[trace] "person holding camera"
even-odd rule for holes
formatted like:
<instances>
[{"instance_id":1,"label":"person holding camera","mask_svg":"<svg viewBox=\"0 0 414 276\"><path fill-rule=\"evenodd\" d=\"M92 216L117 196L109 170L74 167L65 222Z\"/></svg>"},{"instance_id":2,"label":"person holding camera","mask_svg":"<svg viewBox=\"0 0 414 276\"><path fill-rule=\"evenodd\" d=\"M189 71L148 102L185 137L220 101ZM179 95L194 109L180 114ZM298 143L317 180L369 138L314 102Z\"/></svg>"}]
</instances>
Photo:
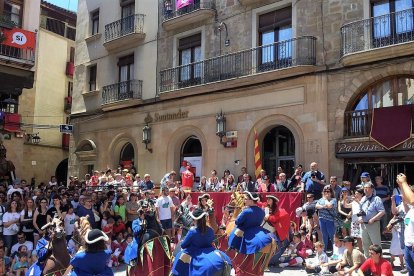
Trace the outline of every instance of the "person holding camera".
<instances>
[{"instance_id":1,"label":"person holding camera","mask_svg":"<svg viewBox=\"0 0 414 276\"><path fill-rule=\"evenodd\" d=\"M364 253L365 257L369 258L369 247L373 244L381 244L380 219L385 213L384 207L382 201L380 197L374 195L374 185L370 182L364 183L364 190L365 196L361 200L360 207L361 205L361 211L356 215L360 218L358 220L361 225L361 234Z\"/></svg>"},{"instance_id":2,"label":"person holding camera","mask_svg":"<svg viewBox=\"0 0 414 276\"><path fill-rule=\"evenodd\" d=\"M311 193L314 194L316 200L320 199L322 196L322 192L323 188L325 185L325 175L321 172L318 169L318 165L315 161L310 164L310 171L306 172L302 179L303 190L307 193Z\"/></svg>"},{"instance_id":3,"label":"person holding camera","mask_svg":"<svg viewBox=\"0 0 414 276\"><path fill-rule=\"evenodd\" d=\"M395 196L391 196L391 211L394 216L386 227L386 231L391 231L392 235L391 245L389 250L391 257L391 264L393 264L395 257L399 257L401 266L401 273L407 273L408 271L404 266L404 251L403 253L404 247L404 218L406 214L406 208L408 211L408 206L404 203L397 206L396 207Z\"/></svg>"}]
</instances>

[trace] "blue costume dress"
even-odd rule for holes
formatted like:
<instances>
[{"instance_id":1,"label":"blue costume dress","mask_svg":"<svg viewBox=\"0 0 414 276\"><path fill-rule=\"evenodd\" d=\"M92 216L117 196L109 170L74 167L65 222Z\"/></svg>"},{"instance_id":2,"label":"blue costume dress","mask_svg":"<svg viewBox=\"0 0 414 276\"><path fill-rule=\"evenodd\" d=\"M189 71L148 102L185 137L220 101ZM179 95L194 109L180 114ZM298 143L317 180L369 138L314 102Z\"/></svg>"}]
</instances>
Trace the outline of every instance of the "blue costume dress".
<instances>
[{"instance_id":1,"label":"blue costume dress","mask_svg":"<svg viewBox=\"0 0 414 276\"><path fill-rule=\"evenodd\" d=\"M50 239L48 236L45 236L38 240L35 250L35 251L38 257L38 260L30 267L26 273L26 276L32 275L35 276L39 276L42 274L44 267L46 259L47 261L48 255L48 243Z\"/></svg>"},{"instance_id":2,"label":"blue costume dress","mask_svg":"<svg viewBox=\"0 0 414 276\"><path fill-rule=\"evenodd\" d=\"M260 208L256 206L252 206L245 209L240 213L235 222L236 226L229 236L229 246L235 249L239 252L247 255L256 253L269 244L272 243L272 237L268 231L264 229L261 225L265 216L264 211Z\"/></svg>"},{"instance_id":3,"label":"blue costume dress","mask_svg":"<svg viewBox=\"0 0 414 276\"><path fill-rule=\"evenodd\" d=\"M202 234L199 228L192 227L188 232L181 245L182 251L178 253L174 260L173 266L171 271L173 275L188 276L186 275L196 276L201 275L206 276L210 276L223 269L225 265L225 261L231 265L231 259L223 252L215 249L212 245L214 238L214 232L209 226L204 234ZM183 258L184 260L187 254L192 259L187 262L183 262Z\"/></svg>"},{"instance_id":4,"label":"blue costume dress","mask_svg":"<svg viewBox=\"0 0 414 276\"><path fill-rule=\"evenodd\" d=\"M114 275L112 269L107 265L111 256L111 250L104 250L106 251L92 252L78 252L72 259L69 263L73 266L73 270L69 276L92 276L96 275L103 276L110 276Z\"/></svg>"}]
</instances>

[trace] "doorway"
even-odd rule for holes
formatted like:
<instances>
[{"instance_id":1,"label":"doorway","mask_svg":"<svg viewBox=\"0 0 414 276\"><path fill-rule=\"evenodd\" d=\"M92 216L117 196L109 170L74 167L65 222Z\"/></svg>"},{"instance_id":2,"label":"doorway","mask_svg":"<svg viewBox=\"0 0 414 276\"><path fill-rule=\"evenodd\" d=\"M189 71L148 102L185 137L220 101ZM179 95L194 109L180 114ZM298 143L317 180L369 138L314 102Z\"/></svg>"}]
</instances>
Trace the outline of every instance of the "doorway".
<instances>
[{"instance_id":1,"label":"doorway","mask_svg":"<svg viewBox=\"0 0 414 276\"><path fill-rule=\"evenodd\" d=\"M202 146L200 141L197 136L192 135L185 140L181 148L181 153L179 167L183 160L185 160L191 164L191 169L195 177L195 183L199 183L201 177L202 163Z\"/></svg>"},{"instance_id":2,"label":"doorway","mask_svg":"<svg viewBox=\"0 0 414 276\"><path fill-rule=\"evenodd\" d=\"M132 144L130 143L126 143L122 148L120 152L120 159L119 163L123 169L130 169L134 167L134 156L135 158L134 148Z\"/></svg>"},{"instance_id":3,"label":"doorway","mask_svg":"<svg viewBox=\"0 0 414 276\"><path fill-rule=\"evenodd\" d=\"M293 135L291 131L287 128L283 126L278 126L270 130L265 136L263 140L262 148L263 156L263 168L267 173L270 177L271 181L274 182L277 174L277 168L281 167L284 173L289 177L294 173L295 159L295 140Z\"/></svg>"},{"instance_id":4,"label":"doorway","mask_svg":"<svg viewBox=\"0 0 414 276\"><path fill-rule=\"evenodd\" d=\"M68 157L60 162L55 171L55 175L59 184L62 183L66 186L68 171Z\"/></svg>"}]
</instances>

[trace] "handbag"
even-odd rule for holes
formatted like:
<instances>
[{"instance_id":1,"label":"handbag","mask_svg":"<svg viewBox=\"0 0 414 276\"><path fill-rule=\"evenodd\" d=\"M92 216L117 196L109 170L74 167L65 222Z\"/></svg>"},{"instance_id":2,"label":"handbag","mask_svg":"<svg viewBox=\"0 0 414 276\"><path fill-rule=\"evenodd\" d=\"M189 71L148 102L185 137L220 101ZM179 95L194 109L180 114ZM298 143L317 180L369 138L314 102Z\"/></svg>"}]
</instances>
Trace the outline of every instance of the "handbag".
<instances>
[{"instance_id":1,"label":"handbag","mask_svg":"<svg viewBox=\"0 0 414 276\"><path fill-rule=\"evenodd\" d=\"M230 276L231 274L232 267L230 263L228 263L226 259L223 256L221 252L221 251L218 250L215 252L219 254L222 259L224 263L225 264L223 269L222 270L221 276ZM217 276L219 276L218 274Z\"/></svg>"}]
</instances>

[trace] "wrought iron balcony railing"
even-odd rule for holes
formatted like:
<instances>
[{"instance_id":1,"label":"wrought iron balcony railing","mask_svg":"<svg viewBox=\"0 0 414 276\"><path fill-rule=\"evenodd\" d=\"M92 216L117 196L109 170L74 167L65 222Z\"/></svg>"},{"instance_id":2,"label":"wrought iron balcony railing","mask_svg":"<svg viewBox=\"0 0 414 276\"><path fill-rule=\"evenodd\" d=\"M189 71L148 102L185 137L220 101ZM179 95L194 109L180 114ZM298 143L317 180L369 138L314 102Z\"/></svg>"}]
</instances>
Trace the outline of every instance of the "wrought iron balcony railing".
<instances>
[{"instance_id":1,"label":"wrought iron balcony railing","mask_svg":"<svg viewBox=\"0 0 414 276\"><path fill-rule=\"evenodd\" d=\"M26 65L30 67L34 66L35 60L35 50L33 49L22 49L6 45L0 44L0 60L6 60L9 62Z\"/></svg>"},{"instance_id":2,"label":"wrought iron balcony railing","mask_svg":"<svg viewBox=\"0 0 414 276\"><path fill-rule=\"evenodd\" d=\"M102 104L108 104L113 103L124 100L135 99L142 99L142 80L129 80L122 82L106 86L103 87L102 92Z\"/></svg>"},{"instance_id":3,"label":"wrought iron balcony railing","mask_svg":"<svg viewBox=\"0 0 414 276\"><path fill-rule=\"evenodd\" d=\"M250 49L228 54L181 66L160 71L160 93L187 87L203 84L211 83L217 81L257 74L263 72L281 69L301 65L316 65L316 37L304 36L274 43Z\"/></svg>"},{"instance_id":4,"label":"wrought iron balcony railing","mask_svg":"<svg viewBox=\"0 0 414 276\"><path fill-rule=\"evenodd\" d=\"M341 56L357 52L364 51L407 42L414 40L414 20L413 22L414 8L405 10L367 19L352 22L341 27Z\"/></svg>"},{"instance_id":5,"label":"wrought iron balcony railing","mask_svg":"<svg viewBox=\"0 0 414 276\"><path fill-rule=\"evenodd\" d=\"M105 26L105 42L117 39L126 35L134 33L143 34L144 30L144 19L145 15L141 14L134 14L121 19L106 25Z\"/></svg>"},{"instance_id":6,"label":"wrought iron balcony railing","mask_svg":"<svg viewBox=\"0 0 414 276\"><path fill-rule=\"evenodd\" d=\"M164 8L164 12L163 21L165 21L169 20L173 18L179 17L192 12L202 9L214 9L214 1L210 0L203 0L200 4L200 0L195 0L193 4L188 5L179 9L176 8L175 0L171 0L173 1L165 1Z\"/></svg>"},{"instance_id":7,"label":"wrought iron balcony railing","mask_svg":"<svg viewBox=\"0 0 414 276\"><path fill-rule=\"evenodd\" d=\"M364 110L346 111L344 115L345 115L345 128L344 137L362 137L370 135L371 126L372 114L372 109L366 109Z\"/></svg>"}]
</instances>

